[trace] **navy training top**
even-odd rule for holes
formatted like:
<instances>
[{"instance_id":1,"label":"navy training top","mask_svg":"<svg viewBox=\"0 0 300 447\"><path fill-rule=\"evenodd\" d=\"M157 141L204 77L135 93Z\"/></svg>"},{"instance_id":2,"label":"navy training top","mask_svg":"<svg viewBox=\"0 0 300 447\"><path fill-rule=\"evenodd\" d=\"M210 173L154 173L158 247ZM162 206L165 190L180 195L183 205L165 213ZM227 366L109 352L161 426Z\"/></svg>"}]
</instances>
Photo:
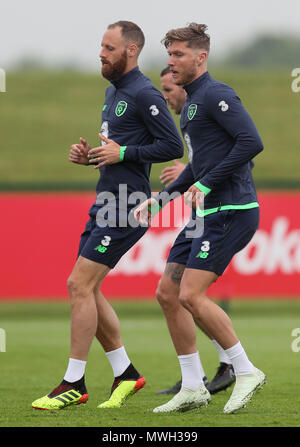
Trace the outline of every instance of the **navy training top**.
<instances>
[{"instance_id":1,"label":"navy training top","mask_svg":"<svg viewBox=\"0 0 300 447\"><path fill-rule=\"evenodd\" d=\"M183 156L184 147L177 129L163 96L160 91L155 88L149 78L143 75L137 66L112 83L106 90L105 101L102 113L101 133L108 138L113 140L121 146L124 156L123 160L118 163L104 166L99 169L100 177L96 187L97 197L101 197L101 192L109 192L115 195L117 208L121 207L119 195L119 184L127 185L127 195L137 191L145 193L147 197L151 196L149 177L152 163L165 162ZM96 201L91 208L89 214L94 216L99 208ZM129 204L129 208L135 206Z\"/></svg>"},{"instance_id":2,"label":"navy training top","mask_svg":"<svg viewBox=\"0 0 300 447\"><path fill-rule=\"evenodd\" d=\"M182 133L188 149L189 157L189 163L178 179L162 191L161 198L165 192L170 193L177 191L183 193L196 181L196 186L206 194L204 204L205 209L219 209L223 206L243 206L257 203L257 197L251 171L253 166L252 158L263 150L263 144L259 134L250 116L243 106L237 94L231 87L212 78L209 73L206 72L190 84L184 87L187 93L186 102L182 110L180 123Z\"/></svg>"}]
</instances>

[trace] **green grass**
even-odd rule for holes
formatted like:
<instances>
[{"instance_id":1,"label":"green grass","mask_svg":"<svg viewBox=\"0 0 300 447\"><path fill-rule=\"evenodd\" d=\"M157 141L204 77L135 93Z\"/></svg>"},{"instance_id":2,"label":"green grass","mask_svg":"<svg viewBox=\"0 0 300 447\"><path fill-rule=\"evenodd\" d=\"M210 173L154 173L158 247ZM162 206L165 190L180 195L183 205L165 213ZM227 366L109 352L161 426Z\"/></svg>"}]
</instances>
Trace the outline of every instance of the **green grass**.
<instances>
[{"instance_id":1,"label":"green grass","mask_svg":"<svg viewBox=\"0 0 300 447\"><path fill-rule=\"evenodd\" d=\"M78 141L80 136L86 137L92 146L98 145L98 134L105 89L109 84L97 74L84 74L68 72L57 73L53 72L7 73L7 92L0 95L0 114L2 151L0 173L0 189L37 189L41 188L78 189L94 189L99 174L92 169L73 165L67 160L70 145ZM266 150L258 156L254 175L258 186L279 185L300 186L298 167L298 124L300 120L300 94L293 93L291 89L291 75L289 71L226 71L218 69L210 71L214 77L232 86L237 91L254 120L261 134ZM164 165L153 165L151 180L154 188L159 187L159 175ZM148 74L159 89L158 72Z\"/></svg>"},{"instance_id":2,"label":"green grass","mask_svg":"<svg viewBox=\"0 0 300 447\"><path fill-rule=\"evenodd\" d=\"M180 373L178 362L159 306L154 302L111 302L120 317L123 340L129 355L138 369L143 372L147 380L147 387L137 394L121 409L103 411L96 408L98 404L107 398L112 380L112 370L100 346L94 341L89 355L86 378L90 398L87 404L56 412L38 411L31 409L31 401L49 392L59 383L66 369L69 355L69 306L68 302L0 303L0 327L6 331L6 352L0 352L1 408L0 427L295 427L300 425L299 364L300 354L291 350L293 328L299 327L300 301L271 301L241 302L235 301L230 304L230 314L237 332L251 360L268 375L268 384L258 393L248 407L233 415L223 415L222 410L230 394L229 390L213 396L212 401L207 408L181 414L159 415L152 413L152 409L166 401L166 396L155 396L155 391L171 385L179 379ZM198 345L203 365L208 378L213 378L218 362L217 353L209 340L199 332Z\"/></svg>"}]
</instances>

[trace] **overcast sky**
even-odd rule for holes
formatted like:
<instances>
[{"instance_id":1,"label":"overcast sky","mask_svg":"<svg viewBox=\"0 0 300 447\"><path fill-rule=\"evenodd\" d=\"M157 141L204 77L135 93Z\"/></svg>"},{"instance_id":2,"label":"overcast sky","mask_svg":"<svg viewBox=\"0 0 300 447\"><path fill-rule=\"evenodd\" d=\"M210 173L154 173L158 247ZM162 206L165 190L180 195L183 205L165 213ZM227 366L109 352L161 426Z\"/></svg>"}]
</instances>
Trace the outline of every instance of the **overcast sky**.
<instances>
[{"instance_id":1,"label":"overcast sky","mask_svg":"<svg viewBox=\"0 0 300 447\"><path fill-rule=\"evenodd\" d=\"M300 37L300 0L250 0L246 1L238 0L114 0L2 0L0 8L0 67L8 69L20 58L28 57L41 58L49 64L53 65L75 61L80 68L93 71L99 69L99 55L101 37L107 25L121 19L134 21L143 29L146 39L146 44L139 62L142 68L160 64L163 58L167 59L165 51L160 42L166 31L172 28L184 26L191 21L207 24L211 40L211 53L220 58L233 46L246 43L262 32L283 33L294 33Z\"/></svg>"}]
</instances>

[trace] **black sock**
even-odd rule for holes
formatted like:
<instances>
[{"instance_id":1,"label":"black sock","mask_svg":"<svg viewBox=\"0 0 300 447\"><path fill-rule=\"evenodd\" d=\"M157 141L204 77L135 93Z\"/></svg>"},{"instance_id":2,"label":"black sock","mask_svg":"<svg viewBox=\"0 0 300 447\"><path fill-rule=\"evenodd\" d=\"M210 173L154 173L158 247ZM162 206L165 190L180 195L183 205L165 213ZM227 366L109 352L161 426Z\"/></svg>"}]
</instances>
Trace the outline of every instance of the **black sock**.
<instances>
[{"instance_id":1,"label":"black sock","mask_svg":"<svg viewBox=\"0 0 300 447\"><path fill-rule=\"evenodd\" d=\"M116 388L117 388L119 383L124 380L132 380L137 381L141 376L137 370L136 370L132 364L131 362L130 364L126 370L119 376L115 377L113 384L111 388L111 393L109 394L112 394Z\"/></svg>"},{"instance_id":2,"label":"black sock","mask_svg":"<svg viewBox=\"0 0 300 447\"><path fill-rule=\"evenodd\" d=\"M131 363L128 367L122 374L121 376L115 377L115 381L124 380L138 380L141 376Z\"/></svg>"},{"instance_id":3,"label":"black sock","mask_svg":"<svg viewBox=\"0 0 300 447\"><path fill-rule=\"evenodd\" d=\"M70 385L81 394L87 394L87 388L86 390L85 379L83 375L82 378L77 381L73 382L69 382L65 380L64 379L61 383L61 385Z\"/></svg>"}]
</instances>

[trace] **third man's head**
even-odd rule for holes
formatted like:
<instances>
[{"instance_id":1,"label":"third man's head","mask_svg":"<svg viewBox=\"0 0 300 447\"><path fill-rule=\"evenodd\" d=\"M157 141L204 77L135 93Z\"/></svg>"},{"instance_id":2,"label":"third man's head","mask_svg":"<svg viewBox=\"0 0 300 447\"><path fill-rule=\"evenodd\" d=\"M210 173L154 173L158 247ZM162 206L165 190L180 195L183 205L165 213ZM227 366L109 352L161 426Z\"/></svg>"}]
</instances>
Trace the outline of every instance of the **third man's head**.
<instances>
[{"instance_id":1,"label":"third man's head","mask_svg":"<svg viewBox=\"0 0 300 447\"><path fill-rule=\"evenodd\" d=\"M186 93L184 89L180 86L175 84L170 67L169 66L162 70L160 75L160 79L162 92L165 99L171 108L176 114L180 114L185 102L186 98Z\"/></svg>"}]
</instances>

